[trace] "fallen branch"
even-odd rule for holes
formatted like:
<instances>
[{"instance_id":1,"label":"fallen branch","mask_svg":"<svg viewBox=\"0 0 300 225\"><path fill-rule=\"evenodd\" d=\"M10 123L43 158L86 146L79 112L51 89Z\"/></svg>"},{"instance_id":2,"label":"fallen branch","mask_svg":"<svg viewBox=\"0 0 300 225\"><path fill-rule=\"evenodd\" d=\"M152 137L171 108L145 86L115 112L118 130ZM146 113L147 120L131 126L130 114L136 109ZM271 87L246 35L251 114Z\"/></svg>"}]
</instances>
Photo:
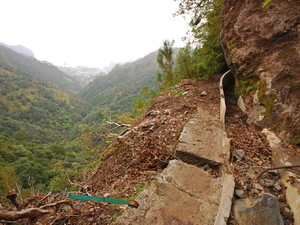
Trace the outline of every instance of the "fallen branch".
<instances>
[{"instance_id":1,"label":"fallen branch","mask_svg":"<svg viewBox=\"0 0 300 225\"><path fill-rule=\"evenodd\" d=\"M50 213L49 212L48 210L44 210L40 208L29 208L24 210L18 211L0 211L0 219L3 220L10 221L14 221L25 218L35 218L42 214Z\"/></svg>"},{"instance_id":2,"label":"fallen branch","mask_svg":"<svg viewBox=\"0 0 300 225\"><path fill-rule=\"evenodd\" d=\"M115 125L119 127L131 127L131 125L130 124L118 123L110 121L106 121L106 123L111 125Z\"/></svg>"},{"instance_id":3,"label":"fallen branch","mask_svg":"<svg viewBox=\"0 0 300 225\"><path fill-rule=\"evenodd\" d=\"M285 166L273 167L265 169L260 173L258 175L256 178L256 181L260 180L259 179L262 175L270 170L283 169L295 168L300 167L300 165L296 165L292 166Z\"/></svg>"},{"instance_id":4,"label":"fallen branch","mask_svg":"<svg viewBox=\"0 0 300 225\"><path fill-rule=\"evenodd\" d=\"M30 208L19 211L8 211L0 210L0 220L11 221L15 221L20 219L29 218L35 218L42 214L50 213L49 212L49 211L44 209L44 208L53 207L62 204L67 204L72 206L72 203L67 199L60 201L41 206L42 207L36 208ZM16 190L11 190L7 195L7 197L12 203L16 208L20 208L20 204L17 200L17 195L15 191ZM51 195L51 192L43 198L40 202L45 199Z\"/></svg>"},{"instance_id":5,"label":"fallen branch","mask_svg":"<svg viewBox=\"0 0 300 225\"><path fill-rule=\"evenodd\" d=\"M53 193L51 192L48 193L48 194L43 197L40 201L41 202L47 198Z\"/></svg>"}]
</instances>

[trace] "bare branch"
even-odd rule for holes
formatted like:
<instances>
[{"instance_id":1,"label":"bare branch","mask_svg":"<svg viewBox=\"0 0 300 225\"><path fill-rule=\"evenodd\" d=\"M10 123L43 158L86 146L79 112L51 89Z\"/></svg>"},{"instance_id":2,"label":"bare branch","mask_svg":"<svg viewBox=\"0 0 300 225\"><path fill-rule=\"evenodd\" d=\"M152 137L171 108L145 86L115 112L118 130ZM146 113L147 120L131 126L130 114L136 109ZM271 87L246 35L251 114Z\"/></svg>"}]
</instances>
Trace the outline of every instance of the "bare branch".
<instances>
[{"instance_id":1,"label":"bare branch","mask_svg":"<svg viewBox=\"0 0 300 225\"><path fill-rule=\"evenodd\" d=\"M285 166L273 167L264 169L256 178L256 181L259 180L259 179L262 175L270 170L280 169L284 169L295 168L300 167L300 165L295 165L293 166Z\"/></svg>"},{"instance_id":2,"label":"bare branch","mask_svg":"<svg viewBox=\"0 0 300 225\"><path fill-rule=\"evenodd\" d=\"M56 202L45 205L40 207L40 209L42 209L46 208L51 207L62 204L69 204L70 205L71 204L69 200L62 200L57 202Z\"/></svg>"},{"instance_id":3,"label":"bare branch","mask_svg":"<svg viewBox=\"0 0 300 225\"><path fill-rule=\"evenodd\" d=\"M120 123L110 121L106 121L107 124L115 125L119 127L129 127L132 125L128 124Z\"/></svg>"}]
</instances>

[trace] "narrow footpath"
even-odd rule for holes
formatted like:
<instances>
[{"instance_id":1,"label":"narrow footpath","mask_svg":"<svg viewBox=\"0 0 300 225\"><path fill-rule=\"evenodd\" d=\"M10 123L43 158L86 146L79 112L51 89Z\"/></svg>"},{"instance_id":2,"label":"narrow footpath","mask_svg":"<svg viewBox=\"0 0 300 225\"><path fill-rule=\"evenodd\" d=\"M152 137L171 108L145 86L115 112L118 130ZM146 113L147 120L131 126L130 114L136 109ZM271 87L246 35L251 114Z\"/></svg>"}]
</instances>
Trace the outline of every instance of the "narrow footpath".
<instances>
[{"instance_id":1,"label":"narrow footpath","mask_svg":"<svg viewBox=\"0 0 300 225\"><path fill-rule=\"evenodd\" d=\"M247 116L237 105L237 100L234 94L234 84L232 80L220 96L220 117L215 113L219 110L211 111L206 111L209 105L197 107L197 111L185 125L178 140L174 159L170 161L166 169L155 177L149 186L136 199L140 204L139 209L129 208L113 224L207 224L222 225L228 224L232 225L243 224L267 224L290 225L295 224L293 213L286 199L286 189L281 180L282 174L277 170L271 170L258 176L266 168L274 167L274 151L270 146L268 136L258 127L247 124ZM222 104L222 96L226 96L226 107ZM222 112L226 108L225 122ZM250 215L247 211L248 206L251 211ZM223 85L222 79L220 91Z\"/></svg>"}]
</instances>

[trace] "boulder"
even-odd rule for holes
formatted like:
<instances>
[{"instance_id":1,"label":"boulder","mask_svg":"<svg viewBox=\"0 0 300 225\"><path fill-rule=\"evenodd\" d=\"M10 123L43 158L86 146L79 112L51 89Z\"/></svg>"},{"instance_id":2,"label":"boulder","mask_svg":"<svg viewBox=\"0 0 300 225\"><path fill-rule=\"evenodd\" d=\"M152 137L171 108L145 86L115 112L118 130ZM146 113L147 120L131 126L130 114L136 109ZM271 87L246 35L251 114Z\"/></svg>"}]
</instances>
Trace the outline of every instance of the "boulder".
<instances>
[{"instance_id":1,"label":"boulder","mask_svg":"<svg viewBox=\"0 0 300 225\"><path fill-rule=\"evenodd\" d=\"M242 199L238 200L234 203L233 210L235 219L238 223L240 225L284 225L282 217L280 213L279 204L276 197L268 194L266 194L250 199Z\"/></svg>"}]
</instances>

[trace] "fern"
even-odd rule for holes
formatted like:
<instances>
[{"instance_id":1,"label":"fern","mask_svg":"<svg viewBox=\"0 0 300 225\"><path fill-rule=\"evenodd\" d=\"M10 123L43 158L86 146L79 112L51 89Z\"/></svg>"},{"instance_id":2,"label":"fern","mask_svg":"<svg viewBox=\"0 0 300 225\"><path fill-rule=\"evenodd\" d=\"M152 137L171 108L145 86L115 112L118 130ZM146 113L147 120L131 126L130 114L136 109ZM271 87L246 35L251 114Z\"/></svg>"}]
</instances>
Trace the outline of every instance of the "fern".
<instances>
[{"instance_id":1,"label":"fern","mask_svg":"<svg viewBox=\"0 0 300 225\"><path fill-rule=\"evenodd\" d=\"M262 8L266 7L272 0L265 0L264 4L263 4Z\"/></svg>"}]
</instances>

